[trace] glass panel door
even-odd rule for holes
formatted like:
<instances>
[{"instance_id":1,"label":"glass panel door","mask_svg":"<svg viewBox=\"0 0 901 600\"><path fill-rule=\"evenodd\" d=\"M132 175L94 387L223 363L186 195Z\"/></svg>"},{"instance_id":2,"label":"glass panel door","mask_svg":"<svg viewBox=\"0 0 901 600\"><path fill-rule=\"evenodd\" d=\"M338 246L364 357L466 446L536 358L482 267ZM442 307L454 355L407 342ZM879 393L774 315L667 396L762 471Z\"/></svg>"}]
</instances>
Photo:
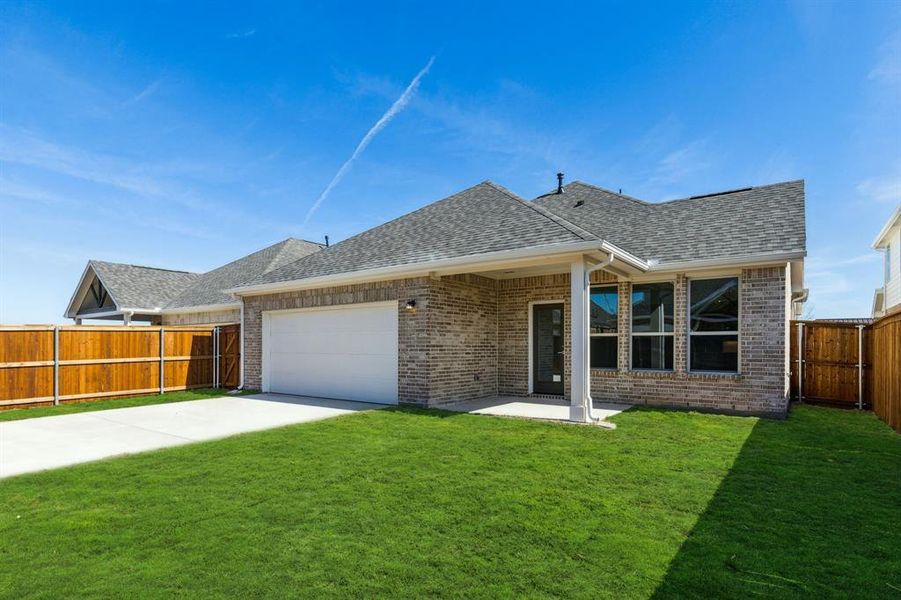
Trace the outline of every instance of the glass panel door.
<instances>
[{"instance_id":1,"label":"glass panel door","mask_svg":"<svg viewBox=\"0 0 901 600\"><path fill-rule=\"evenodd\" d=\"M533 308L532 371L534 393L545 394L563 395L564 387L564 343L563 320L564 308L563 304L534 304Z\"/></svg>"}]
</instances>

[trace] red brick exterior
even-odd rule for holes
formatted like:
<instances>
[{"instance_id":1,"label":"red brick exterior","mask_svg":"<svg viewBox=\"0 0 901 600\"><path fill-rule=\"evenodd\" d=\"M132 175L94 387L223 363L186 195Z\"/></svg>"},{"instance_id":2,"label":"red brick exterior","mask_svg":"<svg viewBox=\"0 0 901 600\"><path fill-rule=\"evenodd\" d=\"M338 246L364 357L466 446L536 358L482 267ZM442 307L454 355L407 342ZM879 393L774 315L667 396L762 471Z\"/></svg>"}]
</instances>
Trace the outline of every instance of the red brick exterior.
<instances>
[{"instance_id":1,"label":"red brick exterior","mask_svg":"<svg viewBox=\"0 0 901 600\"><path fill-rule=\"evenodd\" d=\"M245 388L260 388L261 380L262 311L316 306L397 300L399 315L399 399L401 403L433 406L451 402L498 395L527 395L529 390L529 323L531 302L559 300L565 304L565 389L568 397L570 333L569 274L559 274L497 281L474 275L397 280L245 298ZM619 369L591 371L591 392L594 399L641 404L760 413L783 413L786 409L786 300L788 293L785 267L745 269L740 274L741 314L740 344L741 360L739 375L700 374L688 372L687 347L687 276L680 274L670 276L675 292L674 369L670 372L631 371L630 366L630 282L619 282ZM593 283L617 281L609 272L592 273ZM416 310L404 310L405 302L416 299Z\"/></svg>"}]
</instances>

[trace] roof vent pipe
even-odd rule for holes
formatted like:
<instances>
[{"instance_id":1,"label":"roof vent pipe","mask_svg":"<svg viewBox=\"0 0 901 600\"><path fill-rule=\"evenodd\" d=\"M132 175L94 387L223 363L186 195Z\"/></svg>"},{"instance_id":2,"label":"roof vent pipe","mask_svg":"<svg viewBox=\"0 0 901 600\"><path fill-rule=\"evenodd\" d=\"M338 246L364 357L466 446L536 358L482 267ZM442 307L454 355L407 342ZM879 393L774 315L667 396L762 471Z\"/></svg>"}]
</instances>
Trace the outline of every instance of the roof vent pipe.
<instances>
[{"instance_id":1,"label":"roof vent pipe","mask_svg":"<svg viewBox=\"0 0 901 600\"><path fill-rule=\"evenodd\" d=\"M558 185L556 194L562 194L563 192L563 185L564 173L558 171L557 175Z\"/></svg>"},{"instance_id":2,"label":"roof vent pipe","mask_svg":"<svg viewBox=\"0 0 901 600\"><path fill-rule=\"evenodd\" d=\"M329 236L327 235L324 236L325 241L325 245L328 249L329 245Z\"/></svg>"}]
</instances>

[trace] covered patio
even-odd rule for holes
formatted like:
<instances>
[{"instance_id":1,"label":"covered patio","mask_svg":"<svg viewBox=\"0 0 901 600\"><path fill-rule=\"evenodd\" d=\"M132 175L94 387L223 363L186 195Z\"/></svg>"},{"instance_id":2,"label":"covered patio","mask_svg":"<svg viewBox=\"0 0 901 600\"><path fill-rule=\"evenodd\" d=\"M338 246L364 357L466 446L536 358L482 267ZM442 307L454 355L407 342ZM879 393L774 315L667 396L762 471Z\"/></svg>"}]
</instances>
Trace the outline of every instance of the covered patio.
<instances>
[{"instance_id":1,"label":"covered patio","mask_svg":"<svg viewBox=\"0 0 901 600\"><path fill-rule=\"evenodd\" d=\"M554 421L571 422L571 404L563 398L548 398L505 396L500 396L495 398L487 398L456 403L440 407L446 410L474 414L534 419ZM592 422L598 425L612 429L616 426L606 420L629 409L631 405L625 404L601 402L593 402L593 415L597 420Z\"/></svg>"}]
</instances>

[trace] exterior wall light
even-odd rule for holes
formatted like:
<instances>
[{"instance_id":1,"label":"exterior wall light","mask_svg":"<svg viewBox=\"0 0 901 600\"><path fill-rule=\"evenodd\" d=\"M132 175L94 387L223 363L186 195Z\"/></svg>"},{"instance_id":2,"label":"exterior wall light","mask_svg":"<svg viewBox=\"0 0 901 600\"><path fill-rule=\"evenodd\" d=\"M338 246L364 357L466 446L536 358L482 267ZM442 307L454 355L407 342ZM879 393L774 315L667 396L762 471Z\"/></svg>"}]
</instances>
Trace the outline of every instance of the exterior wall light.
<instances>
[{"instance_id":1,"label":"exterior wall light","mask_svg":"<svg viewBox=\"0 0 901 600\"><path fill-rule=\"evenodd\" d=\"M406 301L405 308L405 310L410 311L411 311L415 310L416 306L416 301L413 299Z\"/></svg>"}]
</instances>

